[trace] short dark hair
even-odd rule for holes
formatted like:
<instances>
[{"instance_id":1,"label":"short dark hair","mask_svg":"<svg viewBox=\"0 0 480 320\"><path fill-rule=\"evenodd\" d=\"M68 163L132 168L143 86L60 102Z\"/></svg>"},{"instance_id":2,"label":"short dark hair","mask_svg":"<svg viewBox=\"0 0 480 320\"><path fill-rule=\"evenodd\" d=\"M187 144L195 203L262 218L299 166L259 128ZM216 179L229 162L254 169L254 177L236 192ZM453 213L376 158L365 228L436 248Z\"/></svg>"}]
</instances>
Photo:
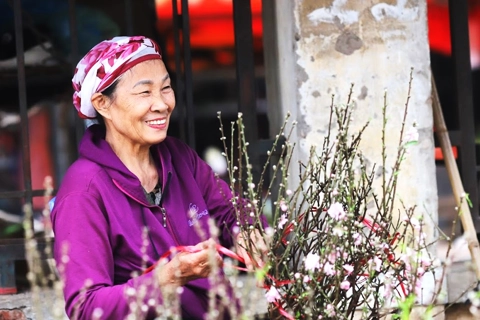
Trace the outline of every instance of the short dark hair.
<instances>
[{"instance_id":1,"label":"short dark hair","mask_svg":"<svg viewBox=\"0 0 480 320\"><path fill-rule=\"evenodd\" d=\"M101 93L111 99L115 98L114 97L115 91L119 81L119 79L116 79L113 83L104 90Z\"/></svg>"},{"instance_id":2,"label":"short dark hair","mask_svg":"<svg viewBox=\"0 0 480 320\"><path fill-rule=\"evenodd\" d=\"M119 79L116 79L111 85L101 92L101 94L106 96L107 97L111 100L113 100L115 97L115 93L117 85L118 85ZM105 126L105 122L102 116L98 113L96 119L98 122L100 124L104 126Z\"/></svg>"}]
</instances>

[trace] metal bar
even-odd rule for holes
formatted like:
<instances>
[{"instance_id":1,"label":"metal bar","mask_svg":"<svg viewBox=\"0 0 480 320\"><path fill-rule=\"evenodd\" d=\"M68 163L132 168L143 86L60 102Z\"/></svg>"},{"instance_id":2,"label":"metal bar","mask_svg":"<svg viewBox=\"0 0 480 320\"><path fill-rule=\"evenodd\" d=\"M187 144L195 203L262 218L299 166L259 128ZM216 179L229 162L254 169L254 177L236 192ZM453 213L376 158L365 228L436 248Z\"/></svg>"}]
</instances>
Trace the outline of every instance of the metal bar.
<instances>
[{"instance_id":1,"label":"metal bar","mask_svg":"<svg viewBox=\"0 0 480 320\"><path fill-rule=\"evenodd\" d=\"M27 192L26 190L21 190L23 191L4 191L0 192L0 199L15 198L23 198L25 197ZM36 197L45 196L45 190L31 190L30 192L32 197ZM55 194L56 191L52 192Z\"/></svg>"},{"instance_id":2,"label":"metal bar","mask_svg":"<svg viewBox=\"0 0 480 320\"><path fill-rule=\"evenodd\" d=\"M195 115L193 101L193 89L192 68L190 38L190 22L188 4L188 0L182 0L182 32L183 36L184 70L185 94L186 109L187 125L187 142L191 148L195 149Z\"/></svg>"},{"instance_id":3,"label":"metal bar","mask_svg":"<svg viewBox=\"0 0 480 320\"><path fill-rule=\"evenodd\" d=\"M134 23L133 20L132 1L130 0L124 0L125 13L126 29L127 35L133 36L133 27Z\"/></svg>"},{"instance_id":4,"label":"metal bar","mask_svg":"<svg viewBox=\"0 0 480 320\"><path fill-rule=\"evenodd\" d=\"M71 40L71 54L72 70L74 70L78 61L79 57L78 35L77 24L77 19L75 7L76 5L76 0L69 0L69 24Z\"/></svg>"},{"instance_id":5,"label":"metal bar","mask_svg":"<svg viewBox=\"0 0 480 320\"><path fill-rule=\"evenodd\" d=\"M25 203L32 205L32 182L31 175L29 139L29 123L27 105L26 79L24 55L22 19L22 13L21 0L14 0L14 19L16 43L17 69L18 82L20 114L22 126L21 127L22 152L23 168L23 174Z\"/></svg>"},{"instance_id":6,"label":"metal bar","mask_svg":"<svg viewBox=\"0 0 480 320\"><path fill-rule=\"evenodd\" d=\"M270 132L271 137L279 133L284 117L280 111L282 108L282 96L280 90L281 86L280 81L280 59L278 46L278 20L276 11L277 9L277 0L262 0L262 13L263 35L264 59L266 92L267 108Z\"/></svg>"},{"instance_id":7,"label":"metal bar","mask_svg":"<svg viewBox=\"0 0 480 320\"><path fill-rule=\"evenodd\" d=\"M452 54L454 69L455 81L454 86L456 95L457 111L459 114L459 124L461 133L460 146L460 159L462 178L465 189L470 196L472 203L472 216L475 217L475 223L478 231L479 221L478 217L479 211L478 204L479 206L477 185L476 164L475 139L473 99L471 67L470 60L469 32L468 27L468 4L466 0L449 1L450 30L451 34Z\"/></svg>"},{"instance_id":8,"label":"metal bar","mask_svg":"<svg viewBox=\"0 0 480 320\"><path fill-rule=\"evenodd\" d=\"M76 10L75 8L76 4L76 0L69 0L69 22L71 41L71 55L72 71L74 70L79 59L79 54L77 22ZM75 138L78 146L79 145L85 129L85 125L84 121L75 114L74 120L75 122ZM74 110L76 108L71 108Z\"/></svg>"},{"instance_id":9,"label":"metal bar","mask_svg":"<svg viewBox=\"0 0 480 320\"><path fill-rule=\"evenodd\" d=\"M238 92L238 98L239 102L238 111L243 113L244 124L246 128L245 132L247 141L254 143L258 138L257 118L256 109L255 78L254 65L252 23L251 4L250 0L233 0L233 12L235 45Z\"/></svg>"},{"instance_id":10,"label":"metal bar","mask_svg":"<svg viewBox=\"0 0 480 320\"><path fill-rule=\"evenodd\" d=\"M27 239L0 239L0 262L5 261L24 260L26 256L26 249L25 251L26 243ZM37 244L37 250L40 255L40 259L44 259L51 257L44 252L47 247L53 248L54 238L37 238L35 240Z\"/></svg>"},{"instance_id":11,"label":"metal bar","mask_svg":"<svg viewBox=\"0 0 480 320\"><path fill-rule=\"evenodd\" d=\"M6 260L2 261L0 259L0 295L9 294L16 294L17 290L15 280L15 265L14 261L10 260Z\"/></svg>"},{"instance_id":12,"label":"metal bar","mask_svg":"<svg viewBox=\"0 0 480 320\"><path fill-rule=\"evenodd\" d=\"M180 16L178 12L177 0L172 0L172 12L173 32L174 36L175 56L176 83L175 91L177 99L176 100L176 109L178 109L179 127L180 137L183 141L187 142L187 138L185 122L185 112L186 114L184 99L184 85L182 76L183 72L180 55L181 50L180 41L180 36L181 20Z\"/></svg>"}]
</instances>

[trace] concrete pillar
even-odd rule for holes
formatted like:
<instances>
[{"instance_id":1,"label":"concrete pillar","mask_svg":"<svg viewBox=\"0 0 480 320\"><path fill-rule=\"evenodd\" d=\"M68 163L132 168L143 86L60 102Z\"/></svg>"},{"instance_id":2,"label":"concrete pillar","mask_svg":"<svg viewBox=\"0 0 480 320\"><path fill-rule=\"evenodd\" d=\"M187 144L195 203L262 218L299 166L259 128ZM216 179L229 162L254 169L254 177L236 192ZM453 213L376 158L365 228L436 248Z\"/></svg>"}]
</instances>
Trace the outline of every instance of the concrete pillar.
<instances>
[{"instance_id":1,"label":"concrete pillar","mask_svg":"<svg viewBox=\"0 0 480 320\"><path fill-rule=\"evenodd\" d=\"M411 127L415 121L419 134L419 144L412 148L402 167L398 193L407 206L417 204L419 213L431 214L436 221L437 209L437 191L435 173L433 133L433 119L431 105L431 79L426 14L426 0L365 1L345 0L264 0L264 13L276 20L265 21L267 95L272 134L276 134L285 114L289 111L298 122L295 138L299 146L297 150L298 157L305 158L311 146L321 146L328 122L328 115L332 94L335 94L335 103L345 103L351 82L355 85L355 114L353 122L354 129L358 129L370 120L370 124L364 135L362 150L370 163L381 163L381 139L382 113L384 90L388 92L388 126L387 151L391 160L394 156L407 95L410 69L414 68L412 89L407 127Z\"/></svg>"},{"instance_id":2,"label":"concrete pillar","mask_svg":"<svg viewBox=\"0 0 480 320\"><path fill-rule=\"evenodd\" d=\"M355 111L352 129L357 130L370 120L370 125L364 134L361 148L369 163L381 166L381 136L383 97L386 89L388 96L388 136L386 141L388 158L387 173L392 174L390 167L395 156L407 93L410 72L413 67L413 81L409 112L407 119L407 129L415 122L419 133L419 143L411 149L406 160L402 164L396 197L408 206L416 205L418 214L431 215L432 219L425 219L430 224L429 239L435 237L433 225L437 220L437 189L435 172L433 130L433 118L431 104L431 77L427 31L426 0L372 0L368 1L346 0L264 0L263 7L265 18L264 27L267 95L272 134L276 134L284 115L289 111L298 122L294 138L297 142L296 159L307 159L310 146L321 146L326 132L331 98L334 93L336 103L346 103L351 82L354 86ZM293 181L297 175L293 166L291 176Z\"/></svg>"}]
</instances>

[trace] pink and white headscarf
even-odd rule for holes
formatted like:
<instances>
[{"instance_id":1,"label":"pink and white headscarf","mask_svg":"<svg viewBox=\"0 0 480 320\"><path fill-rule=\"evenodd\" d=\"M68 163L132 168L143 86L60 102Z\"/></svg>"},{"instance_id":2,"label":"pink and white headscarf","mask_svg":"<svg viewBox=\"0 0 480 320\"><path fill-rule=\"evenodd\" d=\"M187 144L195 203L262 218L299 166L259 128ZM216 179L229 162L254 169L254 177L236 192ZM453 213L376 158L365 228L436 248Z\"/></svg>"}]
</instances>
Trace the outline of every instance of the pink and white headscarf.
<instances>
[{"instance_id":1,"label":"pink and white headscarf","mask_svg":"<svg viewBox=\"0 0 480 320\"><path fill-rule=\"evenodd\" d=\"M95 118L97 113L91 102L91 98L94 93L101 92L107 88L126 71L141 62L153 59L162 59L158 45L151 39L141 36L127 37L127 35L106 40L101 42L91 49L78 63L72 81L73 87L75 91L73 95L73 103L77 110L80 118Z\"/></svg>"}]
</instances>

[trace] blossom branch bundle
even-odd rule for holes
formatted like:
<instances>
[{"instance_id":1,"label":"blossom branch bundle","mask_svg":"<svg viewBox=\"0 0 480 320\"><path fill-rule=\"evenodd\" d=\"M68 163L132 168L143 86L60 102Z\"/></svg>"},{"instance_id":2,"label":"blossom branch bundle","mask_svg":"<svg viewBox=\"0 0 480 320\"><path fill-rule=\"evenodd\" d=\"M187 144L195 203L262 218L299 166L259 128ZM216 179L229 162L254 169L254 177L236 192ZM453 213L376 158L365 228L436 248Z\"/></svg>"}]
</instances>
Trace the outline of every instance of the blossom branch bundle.
<instances>
[{"instance_id":1,"label":"blossom branch bundle","mask_svg":"<svg viewBox=\"0 0 480 320\"><path fill-rule=\"evenodd\" d=\"M269 251L261 257L268 265L256 272L265 274L265 291L272 313L287 319L351 319L360 310L364 319L381 318L392 312L390 307L395 307L409 296L419 297L423 275L431 269L431 259L428 254L422 220L415 219L415 207L398 209L396 200L397 186L401 163L408 154L408 148L415 144L418 137L415 127L406 131L406 126L412 79L411 75L397 149L391 170L388 169L386 138L387 116L387 93L384 97L382 135L382 179L379 192L374 188L376 165L369 166L361 151L362 135L367 127L368 123L355 133L351 133L353 109L352 86L345 105L339 107L332 102L330 109L328 130L321 149L311 148L308 160L299 162L300 170L297 186L288 186L294 144L288 142L295 125L285 134L288 121L288 116L281 130L287 141L282 147L280 160L273 164L270 156L275 150L271 150L259 181L255 184L248 155L249 148L245 138L241 113L232 127L232 132L237 131L239 158L234 159L233 152L225 147L225 155L229 164L229 176L232 190L240 195L233 202L245 200L249 203L249 216L257 222L248 227L239 227L247 240L253 229L260 230L263 240L269 244ZM274 205L271 227L264 229L259 222L260 214L265 210L265 198L271 197L273 179L269 182L264 179L269 167L280 180L278 195L273 199ZM244 245L253 257L259 255L255 241ZM397 219L392 216L397 209L400 214ZM239 217L246 213L238 211Z\"/></svg>"}]
</instances>

